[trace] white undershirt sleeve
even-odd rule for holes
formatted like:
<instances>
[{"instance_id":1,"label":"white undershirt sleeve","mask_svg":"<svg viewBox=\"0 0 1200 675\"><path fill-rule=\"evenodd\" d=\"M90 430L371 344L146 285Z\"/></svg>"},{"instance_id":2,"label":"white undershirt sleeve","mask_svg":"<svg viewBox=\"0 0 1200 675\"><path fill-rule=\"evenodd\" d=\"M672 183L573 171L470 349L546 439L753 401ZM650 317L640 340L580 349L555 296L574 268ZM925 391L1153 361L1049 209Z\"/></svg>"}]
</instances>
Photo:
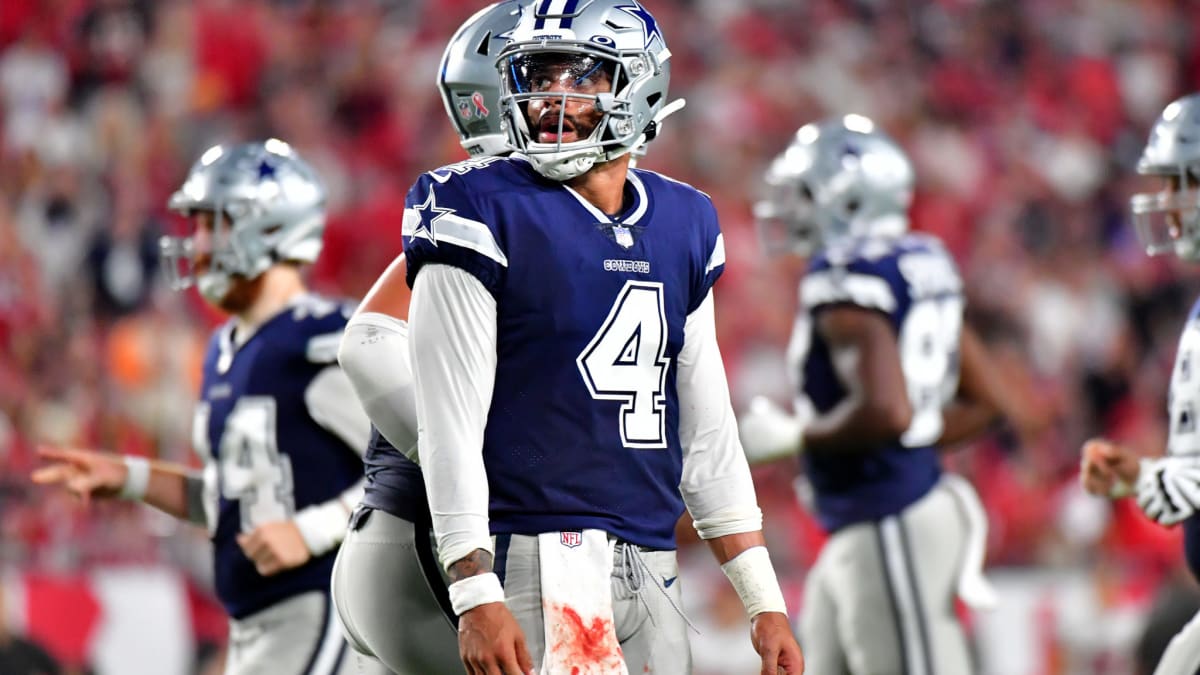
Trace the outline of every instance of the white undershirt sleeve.
<instances>
[{"instance_id":1,"label":"white undershirt sleeve","mask_svg":"<svg viewBox=\"0 0 1200 675\"><path fill-rule=\"evenodd\" d=\"M321 426L336 436L360 458L364 455L370 436L370 421L358 402L346 373L336 365L322 370L310 383L305 392L305 401L310 416ZM335 548L344 538L349 516L362 497L366 478L360 478L336 497L324 502L308 506L296 513L293 520L312 555L321 555Z\"/></svg>"},{"instance_id":2,"label":"white undershirt sleeve","mask_svg":"<svg viewBox=\"0 0 1200 675\"><path fill-rule=\"evenodd\" d=\"M493 551L488 524L489 489L482 455L484 431L493 392L496 370L497 310L495 300L477 278L458 268L440 264L422 266L414 283L409 312L409 353L414 379L418 426L418 449L441 563L445 568L477 549Z\"/></svg>"},{"instance_id":3,"label":"white undershirt sleeve","mask_svg":"<svg viewBox=\"0 0 1200 675\"><path fill-rule=\"evenodd\" d=\"M711 290L701 305L688 316L685 326L685 341L678 357L676 382L680 411L679 434L683 452L683 463L680 490L685 503L694 520L694 526L703 540L727 535L762 530L762 520L748 464L740 444L722 359L716 339L713 300Z\"/></svg>"}]
</instances>

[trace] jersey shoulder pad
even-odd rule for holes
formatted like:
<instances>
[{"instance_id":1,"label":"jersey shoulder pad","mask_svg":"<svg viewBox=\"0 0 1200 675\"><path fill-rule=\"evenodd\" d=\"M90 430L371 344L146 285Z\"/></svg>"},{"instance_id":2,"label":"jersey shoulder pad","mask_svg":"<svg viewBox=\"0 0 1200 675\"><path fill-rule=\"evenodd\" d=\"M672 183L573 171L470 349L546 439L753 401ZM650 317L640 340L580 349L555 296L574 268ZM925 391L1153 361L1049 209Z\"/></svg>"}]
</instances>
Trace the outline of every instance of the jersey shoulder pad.
<instances>
[{"instance_id":1,"label":"jersey shoulder pad","mask_svg":"<svg viewBox=\"0 0 1200 675\"><path fill-rule=\"evenodd\" d=\"M408 281L411 286L420 268L429 263L449 264L461 268L479 278L489 290L494 290L508 262L496 225L496 210L493 206L494 195L503 192L511 181L504 158L480 158L451 165L423 174L412 187L407 196L403 219L403 240L408 266Z\"/></svg>"},{"instance_id":2,"label":"jersey shoulder pad","mask_svg":"<svg viewBox=\"0 0 1200 675\"><path fill-rule=\"evenodd\" d=\"M846 242L824 249L810 259L808 269L801 284L801 301L806 308L814 310L824 306L846 304L877 310L890 314L898 308L896 285L900 281L897 263L899 252L895 240L881 239L861 239Z\"/></svg>"},{"instance_id":3,"label":"jersey shoulder pad","mask_svg":"<svg viewBox=\"0 0 1200 675\"><path fill-rule=\"evenodd\" d=\"M333 299L314 294L305 294L294 301L278 320L272 322L269 338L272 343L272 351L282 357L286 355L301 355L308 362L319 364L336 363L337 351L345 326L354 310L353 303L338 299Z\"/></svg>"},{"instance_id":4,"label":"jersey shoulder pad","mask_svg":"<svg viewBox=\"0 0 1200 675\"><path fill-rule=\"evenodd\" d=\"M647 199L653 201L654 214L671 214L673 220L670 224L672 230L685 233L688 248L693 251L695 272L687 310L689 314L701 304L716 281L723 273L726 260L724 239L720 229L718 214L710 196L690 185L653 171L635 169L630 172L632 180L644 190Z\"/></svg>"}]
</instances>

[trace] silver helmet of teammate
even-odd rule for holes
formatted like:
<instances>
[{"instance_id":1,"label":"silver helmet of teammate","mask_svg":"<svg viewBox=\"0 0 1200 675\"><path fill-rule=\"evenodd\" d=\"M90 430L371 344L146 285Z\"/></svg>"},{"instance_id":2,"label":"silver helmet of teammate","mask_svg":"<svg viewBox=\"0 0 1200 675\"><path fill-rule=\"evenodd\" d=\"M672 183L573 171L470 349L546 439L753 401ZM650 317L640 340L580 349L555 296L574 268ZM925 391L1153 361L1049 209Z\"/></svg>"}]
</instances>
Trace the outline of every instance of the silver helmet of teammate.
<instances>
[{"instance_id":1,"label":"silver helmet of teammate","mask_svg":"<svg viewBox=\"0 0 1200 675\"><path fill-rule=\"evenodd\" d=\"M468 19L454 34L445 50L440 64L437 82L446 110L461 140L462 145L471 157L497 155L509 151L507 136L501 126L499 79L495 64L521 14L521 3L517 0L505 0L484 8Z\"/></svg>"},{"instance_id":2,"label":"silver helmet of teammate","mask_svg":"<svg viewBox=\"0 0 1200 675\"><path fill-rule=\"evenodd\" d=\"M1165 178L1163 188L1159 192L1135 194L1131 199L1131 208L1136 231L1148 254L1153 255L1174 251L1181 259L1200 260L1200 94L1192 94L1173 101L1167 106L1153 128L1137 165L1138 174Z\"/></svg>"},{"instance_id":3,"label":"silver helmet of teammate","mask_svg":"<svg viewBox=\"0 0 1200 675\"><path fill-rule=\"evenodd\" d=\"M316 261L321 250L325 219L326 192L315 171L286 143L277 139L237 145L220 145L209 148L193 166L183 184L169 199L167 207L186 216L201 210L214 213L209 266L197 274L194 263L197 255L192 237L163 237L160 246L167 274L173 288L182 289L194 285L209 301L218 302L229 292L233 275L254 280L275 262L290 261L309 263Z\"/></svg>"},{"instance_id":4,"label":"silver helmet of teammate","mask_svg":"<svg viewBox=\"0 0 1200 675\"><path fill-rule=\"evenodd\" d=\"M897 236L908 230L908 212L913 196L914 171L907 157L900 147L868 118L852 114L806 125L800 129L787 149L774 159L765 174L762 198L753 207L763 245L769 253L786 252L806 256L819 248L844 237Z\"/></svg>"},{"instance_id":5,"label":"silver helmet of teammate","mask_svg":"<svg viewBox=\"0 0 1200 675\"><path fill-rule=\"evenodd\" d=\"M525 6L511 39L496 62L501 76L501 106L505 128L512 148L526 155L539 173L554 180L567 180L585 173L596 163L616 159L653 138L667 96L670 52L655 18L636 0L535 0ZM571 110L586 110L596 124L582 139L576 137Z\"/></svg>"}]
</instances>

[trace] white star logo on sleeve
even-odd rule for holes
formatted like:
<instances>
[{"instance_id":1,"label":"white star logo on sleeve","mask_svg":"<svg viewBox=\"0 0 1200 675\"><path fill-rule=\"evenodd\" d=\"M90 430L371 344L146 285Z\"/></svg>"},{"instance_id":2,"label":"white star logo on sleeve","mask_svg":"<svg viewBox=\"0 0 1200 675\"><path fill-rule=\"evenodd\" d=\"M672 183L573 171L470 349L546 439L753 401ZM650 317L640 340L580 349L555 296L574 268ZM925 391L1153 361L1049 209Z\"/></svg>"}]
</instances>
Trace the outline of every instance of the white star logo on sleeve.
<instances>
[{"instance_id":1,"label":"white star logo on sleeve","mask_svg":"<svg viewBox=\"0 0 1200 675\"><path fill-rule=\"evenodd\" d=\"M436 224L439 219L456 211L454 209L438 207L433 187L431 186L426 200L421 205L414 207L414 211L421 217L411 234L411 238L425 238L437 247L436 230Z\"/></svg>"}]
</instances>

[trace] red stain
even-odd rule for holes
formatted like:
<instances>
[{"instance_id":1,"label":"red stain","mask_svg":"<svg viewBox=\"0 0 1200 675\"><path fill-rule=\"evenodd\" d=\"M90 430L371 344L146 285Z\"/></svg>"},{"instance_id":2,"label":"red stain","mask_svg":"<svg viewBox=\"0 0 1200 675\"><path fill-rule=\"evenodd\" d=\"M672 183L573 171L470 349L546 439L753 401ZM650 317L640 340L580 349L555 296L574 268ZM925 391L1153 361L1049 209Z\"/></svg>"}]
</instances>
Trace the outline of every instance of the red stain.
<instances>
[{"instance_id":1,"label":"red stain","mask_svg":"<svg viewBox=\"0 0 1200 675\"><path fill-rule=\"evenodd\" d=\"M556 662L571 666L570 675L588 675L592 673L609 673L610 669L619 668L623 660L623 654L617 641L611 619L595 617L585 621L573 607L551 603L547 608L546 620L555 626L553 633L557 638L551 648Z\"/></svg>"}]
</instances>

